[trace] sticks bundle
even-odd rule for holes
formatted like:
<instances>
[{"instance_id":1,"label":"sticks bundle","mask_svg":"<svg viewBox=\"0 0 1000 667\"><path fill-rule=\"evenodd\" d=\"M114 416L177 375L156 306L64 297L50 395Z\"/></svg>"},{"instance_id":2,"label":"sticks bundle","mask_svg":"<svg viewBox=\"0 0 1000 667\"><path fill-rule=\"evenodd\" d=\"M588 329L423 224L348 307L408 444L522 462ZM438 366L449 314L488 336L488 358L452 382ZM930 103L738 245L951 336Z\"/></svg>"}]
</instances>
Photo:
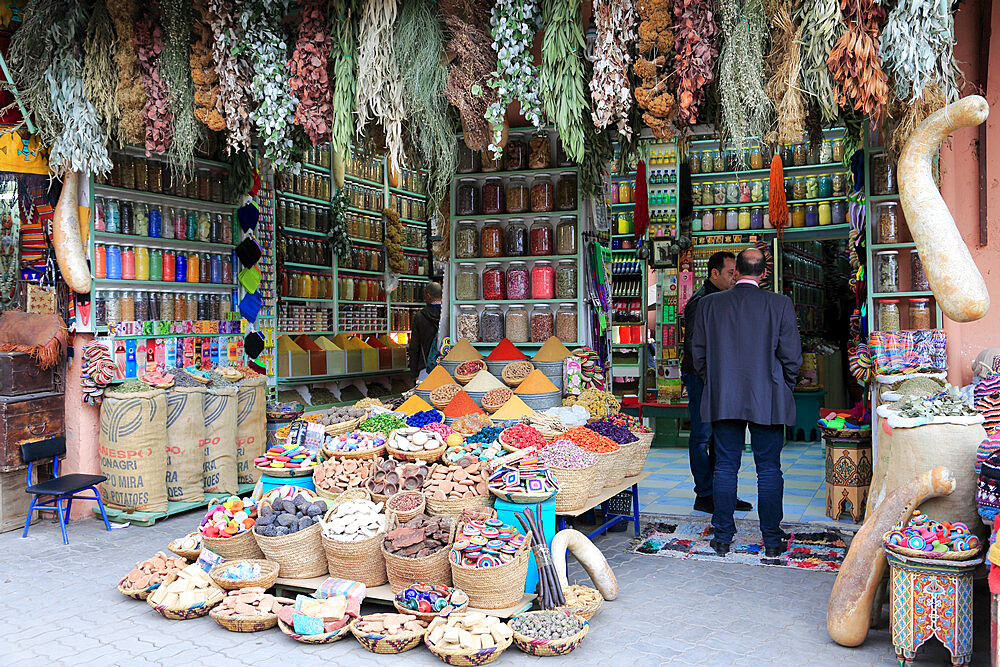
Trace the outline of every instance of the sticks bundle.
<instances>
[{"instance_id":1,"label":"sticks bundle","mask_svg":"<svg viewBox=\"0 0 1000 667\"><path fill-rule=\"evenodd\" d=\"M535 514L528 508L515 515L525 532L531 531L532 537L532 546L539 575L538 594L538 599L540 607L545 610L565 605L565 598L546 543L543 530L543 523L540 506L535 506Z\"/></svg>"}]
</instances>

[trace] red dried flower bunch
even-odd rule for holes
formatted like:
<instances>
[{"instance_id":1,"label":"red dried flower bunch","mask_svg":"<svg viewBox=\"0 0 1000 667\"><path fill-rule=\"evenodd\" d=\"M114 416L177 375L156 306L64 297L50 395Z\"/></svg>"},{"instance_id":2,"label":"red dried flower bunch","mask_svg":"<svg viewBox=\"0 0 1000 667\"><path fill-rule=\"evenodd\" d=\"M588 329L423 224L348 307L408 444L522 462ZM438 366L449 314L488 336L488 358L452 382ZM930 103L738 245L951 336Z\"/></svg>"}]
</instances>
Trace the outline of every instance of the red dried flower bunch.
<instances>
[{"instance_id":1,"label":"red dried flower bunch","mask_svg":"<svg viewBox=\"0 0 1000 667\"><path fill-rule=\"evenodd\" d=\"M290 73L289 86L299 101L294 117L294 122L302 126L314 146L331 141L332 94L327 71L332 44L329 28L329 21L324 11L326 3L319 0L300 0L301 18L297 41L289 63Z\"/></svg>"},{"instance_id":2,"label":"red dried flower bunch","mask_svg":"<svg viewBox=\"0 0 1000 667\"><path fill-rule=\"evenodd\" d=\"M157 19L158 3L154 3L144 11L140 12L135 22L133 32L133 42L137 49L146 95L143 122L145 133L145 145L147 157L153 152L166 152L170 145L172 130L172 117L168 101L166 85L161 75L159 59L163 49L163 31Z\"/></svg>"}]
</instances>

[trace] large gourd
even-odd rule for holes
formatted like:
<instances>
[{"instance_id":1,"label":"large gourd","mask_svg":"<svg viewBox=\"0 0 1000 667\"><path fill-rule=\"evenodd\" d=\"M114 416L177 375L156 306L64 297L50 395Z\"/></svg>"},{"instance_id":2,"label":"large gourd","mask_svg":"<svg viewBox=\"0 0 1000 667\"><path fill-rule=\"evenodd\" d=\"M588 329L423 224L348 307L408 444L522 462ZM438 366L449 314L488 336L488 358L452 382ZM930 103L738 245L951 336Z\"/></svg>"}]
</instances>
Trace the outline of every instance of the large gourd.
<instances>
[{"instance_id":1,"label":"large gourd","mask_svg":"<svg viewBox=\"0 0 1000 667\"><path fill-rule=\"evenodd\" d=\"M75 293L88 294L91 290L91 277L80 231L78 203L79 172L68 171L64 177L62 191L53 213L53 244L59 268L66 283Z\"/></svg>"},{"instance_id":2,"label":"large gourd","mask_svg":"<svg viewBox=\"0 0 1000 667\"><path fill-rule=\"evenodd\" d=\"M987 287L933 179L932 160L943 140L959 127L973 127L985 122L989 112L988 102L982 96L972 95L950 104L928 116L912 133L900 156L897 167L900 201L905 217L935 299L945 316L956 322L968 322L980 319L987 313L990 303Z\"/></svg>"}]
</instances>

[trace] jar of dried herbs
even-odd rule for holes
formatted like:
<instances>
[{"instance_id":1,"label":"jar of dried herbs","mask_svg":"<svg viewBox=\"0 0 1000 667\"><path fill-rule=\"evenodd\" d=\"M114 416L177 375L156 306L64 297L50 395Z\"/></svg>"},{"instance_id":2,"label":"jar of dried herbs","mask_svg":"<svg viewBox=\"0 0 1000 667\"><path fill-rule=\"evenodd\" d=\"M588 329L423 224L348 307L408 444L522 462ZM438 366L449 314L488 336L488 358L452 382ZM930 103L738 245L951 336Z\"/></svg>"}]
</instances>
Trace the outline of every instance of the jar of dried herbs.
<instances>
[{"instance_id":1,"label":"jar of dried herbs","mask_svg":"<svg viewBox=\"0 0 1000 667\"><path fill-rule=\"evenodd\" d=\"M931 317L930 300L926 298L911 298L908 302L908 311L909 329L914 330L926 330L931 329Z\"/></svg>"},{"instance_id":2,"label":"jar of dried herbs","mask_svg":"<svg viewBox=\"0 0 1000 667\"><path fill-rule=\"evenodd\" d=\"M538 134L530 139L529 145L530 149L528 161L530 169L545 169L551 167L551 155L549 138L547 134Z\"/></svg>"},{"instance_id":3,"label":"jar of dried herbs","mask_svg":"<svg viewBox=\"0 0 1000 667\"><path fill-rule=\"evenodd\" d=\"M876 288L879 293L891 293L899 291L898 251L894 250L886 250L876 253Z\"/></svg>"},{"instance_id":4,"label":"jar of dried herbs","mask_svg":"<svg viewBox=\"0 0 1000 667\"><path fill-rule=\"evenodd\" d=\"M455 276L455 298L462 301L475 300L479 299L479 277L474 264L460 264Z\"/></svg>"},{"instance_id":5,"label":"jar of dried herbs","mask_svg":"<svg viewBox=\"0 0 1000 667\"><path fill-rule=\"evenodd\" d=\"M514 171L527 169L528 161L527 148L523 141L516 139L510 139L504 150L505 167L507 171Z\"/></svg>"},{"instance_id":6,"label":"jar of dried herbs","mask_svg":"<svg viewBox=\"0 0 1000 667\"><path fill-rule=\"evenodd\" d=\"M532 307L530 318L530 341L536 343L543 343L553 335L554 327L554 317L551 308L545 305L536 305Z\"/></svg>"},{"instance_id":7,"label":"jar of dried herbs","mask_svg":"<svg viewBox=\"0 0 1000 667\"><path fill-rule=\"evenodd\" d=\"M560 260L557 265L556 272L555 298L562 299L573 299L577 298L577 291L578 277L577 266L575 260Z\"/></svg>"},{"instance_id":8,"label":"jar of dried herbs","mask_svg":"<svg viewBox=\"0 0 1000 667\"><path fill-rule=\"evenodd\" d=\"M900 316L898 304L898 300L891 299L889 300L883 300L879 301L878 316L878 330L885 332L895 332L900 330Z\"/></svg>"},{"instance_id":9,"label":"jar of dried herbs","mask_svg":"<svg viewBox=\"0 0 1000 667\"><path fill-rule=\"evenodd\" d=\"M459 338L464 338L473 343L479 342L480 338L479 323L479 318L475 307L470 305L459 306L459 311L456 320L456 327Z\"/></svg>"},{"instance_id":10,"label":"jar of dried herbs","mask_svg":"<svg viewBox=\"0 0 1000 667\"><path fill-rule=\"evenodd\" d=\"M896 243L899 241L898 226L898 203L894 202L882 202L876 206L876 213L878 234L877 235L878 243L883 244Z\"/></svg>"},{"instance_id":11,"label":"jar of dried herbs","mask_svg":"<svg viewBox=\"0 0 1000 667\"><path fill-rule=\"evenodd\" d=\"M512 305L508 307L505 317L505 328L506 336L512 343L523 343L528 341L529 335L528 314L524 305Z\"/></svg>"},{"instance_id":12,"label":"jar of dried herbs","mask_svg":"<svg viewBox=\"0 0 1000 667\"><path fill-rule=\"evenodd\" d=\"M897 193L897 186L895 174L895 165L887 153L879 153L871 157L871 166L872 192L876 195L891 195Z\"/></svg>"},{"instance_id":13,"label":"jar of dried herbs","mask_svg":"<svg viewBox=\"0 0 1000 667\"><path fill-rule=\"evenodd\" d=\"M480 321L480 340L483 342L500 342L504 337L504 317L499 307L495 305L486 305L483 310Z\"/></svg>"},{"instance_id":14,"label":"jar of dried herbs","mask_svg":"<svg viewBox=\"0 0 1000 667\"><path fill-rule=\"evenodd\" d=\"M917 249L911 249L910 255L911 291L929 291L930 289L928 280L921 260Z\"/></svg>"},{"instance_id":15,"label":"jar of dried herbs","mask_svg":"<svg viewBox=\"0 0 1000 667\"><path fill-rule=\"evenodd\" d=\"M555 317L555 335L562 343L573 343L577 342L578 336L578 319L576 305L572 303L559 304Z\"/></svg>"}]
</instances>

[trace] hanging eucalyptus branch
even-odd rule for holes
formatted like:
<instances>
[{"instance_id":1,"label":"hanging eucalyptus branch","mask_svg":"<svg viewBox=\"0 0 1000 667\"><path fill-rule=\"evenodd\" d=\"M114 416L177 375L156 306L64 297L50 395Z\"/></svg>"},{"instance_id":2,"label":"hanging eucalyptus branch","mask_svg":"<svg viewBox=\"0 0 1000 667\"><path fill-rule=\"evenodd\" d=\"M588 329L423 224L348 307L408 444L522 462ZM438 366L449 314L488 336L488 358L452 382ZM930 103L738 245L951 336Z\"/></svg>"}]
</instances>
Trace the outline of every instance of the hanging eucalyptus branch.
<instances>
[{"instance_id":1,"label":"hanging eucalyptus branch","mask_svg":"<svg viewBox=\"0 0 1000 667\"><path fill-rule=\"evenodd\" d=\"M543 104L546 115L553 123L558 131L560 141L568 157L579 164L584 158L585 140L584 136L585 112L588 100L585 92L583 59L581 52L586 46L580 15L580 0L546 1L543 6L542 23L543 27L542 62L540 77Z\"/></svg>"},{"instance_id":2,"label":"hanging eucalyptus branch","mask_svg":"<svg viewBox=\"0 0 1000 667\"><path fill-rule=\"evenodd\" d=\"M393 28L397 15L397 0L365 0L359 24L359 41L356 134L363 134L370 120L378 121L385 133L387 152L392 165L397 169L404 164L402 126L406 116L403 101L403 89L396 55L393 48Z\"/></svg>"},{"instance_id":3,"label":"hanging eucalyptus branch","mask_svg":"<svg viewBox=\"0 0 1000 667\"><path fill-rule=\"evenodd\" d=\"M412 146L419 152L421 164L428 170L429 209L434 209L447 196L452 176L456 170L457 157L454 148L454 129L448 115L447 101L443 94L449 73L441 58L445 43L434 0L408 0L403 7L396 25L394 51L398 55L407 115L410 120L408 126Z\"/></svg>"},{"instance_id":4,"label":"hanging eucalyptus branch","mask_svg":"<svg viewBox=\"0 0 1000 667\"><path fill-rule=\"evenodd\" d=\"M244 36L238 31L236 21L237 11L235 0L208 0L208 21L212 31L212 55L215 65L215 72L218 77L219 94L216 99L216 108L225 120L226 130L226 153L249 152L251 127L250 115L252 106L249 89L246 83L251 77L251 69L244 52L235 48Z\"/></svg>"},{"instance_id":5,"label":"hanging eucalyptus branch","mask_svg":"<svg viewBox=\"0 0 1000 667\"><path fill-rule=\"evenodd\" d=\"M332 46L330 56L330 63L332 95L331 141L334 151L341 155L346 155L351 142L351 137L354 127L354 113L356 98L357 60L357 27L358 13L356 0L331 0L330 10Z\"/></svg>"},{"instance_id":6,"label":"hanging eucalyptus branch","mask_svg":"<svg viewBox=\"0 0 1000 667\"><path fill-rule=\"evenodd\" d=\"M194 115L194 91L190 63L191 27L194 21L191 0L162 0L162 19L164 31L164 46L160 61L161 71L166 84L173 125L172 138L168 152L171 174L185 181L190 180L194 171L194 151L201 138L199 125Z\"/></svg>"},{"instance_id":7,"label":"hanging eucalyptus branch","mask_svg":"<svg viewBox=\"0 0 1000 667\"><path fill-rule=\"evenodd\" d=\"M522 114L535 128L543 125L543 112L541 100L538 93L540 85L537 69L533 63L531 49L535 32L540 26L540 0L496 0L491 16L493 47L497 55L497 68L490 77L489 86L497 91L499 99L489 106L485 117L492 129L490 149L498 157L502 152L501 145L507 108L515 99L520 101Z\"/></svg>"},{"instance_id":8,"label":"hanging eucalyptus branch","mask_svg":"<svg viewBox=\"0 0 1000 667\"><path fill-rule=\"evenodd\" d=\"M106 144L110 139L121 116L115 92L119 79L118 69L113 58L117 48L114 30L110 16L104 3L97 2L92 7L87 27L87 34L84 49L83 74L84 86L89 99L96 109L103 122Z\"/></svg>"},{"instance_id":9,"label":"hanging eucalyptus branch","mask_svg":"<svg viewBox=\"0 0 1000 667\"><path fill-rule=\"evenodd\" d=\"M807 0L802 4L797 17L802 29L801 37L802 49L802 81L804 91L819 104L823 120L827 122L835 121L839 114L833 79L827 64L828 57L837 41L845 30L842 16L838 0Z\"/></svg>"},{"instance_id":10,"label":"hanging eucalyptus branch","mask_svg":"<svg viewBox=\"0 0 1000 667\"><path fill-rule=\"evenodd\" d=\"M720 0L723 41L720 55L719 74L719 88L722 111L722 123L725 134L738 150L746 146L751 137L762 138L766 132L769 110L769 99L762 86L766 78L764 59L764 52L767 29L761 0L748 0L740 6L739 0Z\"/></svg>"},{"instance_id":11,"label":"hanging eucalyptus branch","mask_svg":"<svg viewBox=\"0 0 1000 667\"><path fill-rule=\"evenodd\" d=\"M902 102L919 100L927 86L939 82L948 101L958 100L958 88L953 60L953 19L947 3L936 0L908 0L898 2L888 15L881 36L880 54L885 72L894 81L896 94Z\"/></svg>"},{"instance_id":12,"label":"hanging eucalyptus branch","mask_svg":"<svg viewBox=\"0 0 1000 667\"><path fill-rule=\"evenodd\" d=\"M21 26L15 31L10 44L10 70L22 102L31 115L37 129L37 135L44 145L50 145L58 133L60 124L53 103L45 73L58 55L53 28L64 15L62 3L50 0L31 4L25 9Z\"/></svg>"}]
</instances>

